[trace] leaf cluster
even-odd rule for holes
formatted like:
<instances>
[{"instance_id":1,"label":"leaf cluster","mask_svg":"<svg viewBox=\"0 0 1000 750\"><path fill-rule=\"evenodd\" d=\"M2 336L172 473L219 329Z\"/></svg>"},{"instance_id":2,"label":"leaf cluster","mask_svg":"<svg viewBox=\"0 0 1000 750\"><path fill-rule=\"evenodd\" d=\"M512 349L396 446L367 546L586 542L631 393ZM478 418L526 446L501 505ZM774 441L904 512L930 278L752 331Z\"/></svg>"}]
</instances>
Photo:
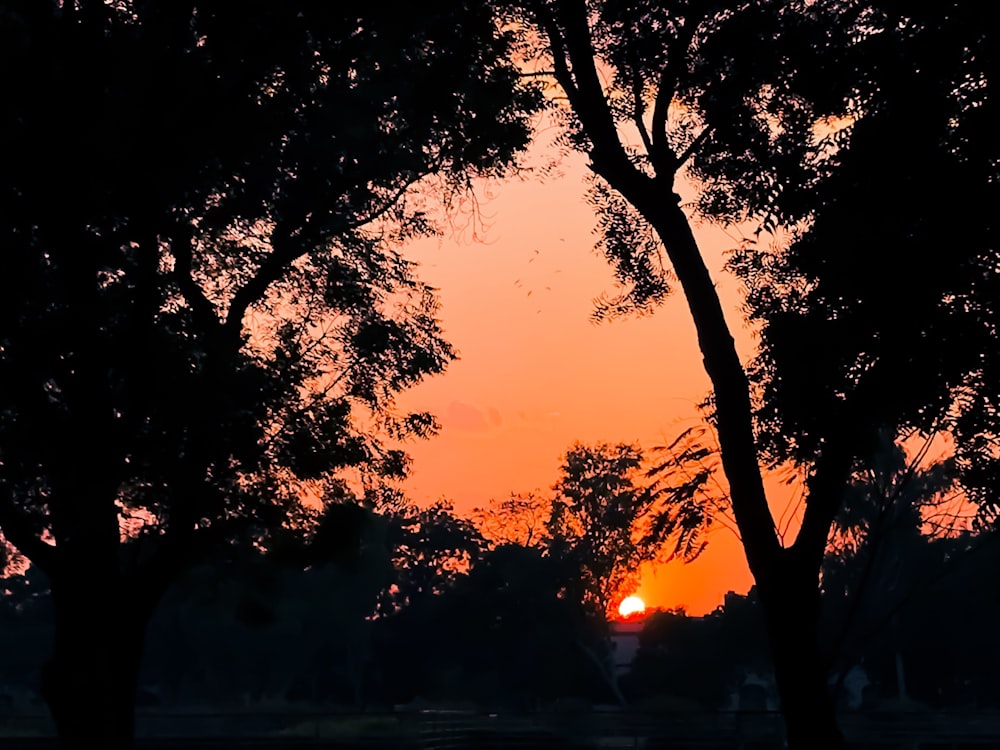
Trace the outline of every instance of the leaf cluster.
<instances>
[{"instance_id":1,"label":"leaf cluster","mask_svg":"<svg viewBox=\"0 0 1000 750\"><path fill-rule=\"evenodd\" d=\"M929 12L887 3L867 6L841 52L851 76L849 121L812 180L808 209L787 204L785 222L801 221L786 249L751 246L733 256L733 268L749 283L748 312L761 326L760 354L750 371L759 388L759 431L769 456L808 461L846 421L907 433L951 433L967 490L988 505L995 467L996 392L992 385L996 350L996 253L991 206L996 200L996 144L985 122L996 119L989 96L995 55L990 44L992 33L966 3L949 3Z\"/></svg>"},{"instance_id":2,"label":"leaf cluster","mask_svg":"<svg viewBox=\"0 0 1000 750\"><path fill-rule=\"evenodd\" d=\"M180 561L223 539L246 541L285 524L304 495L333 491L345 466L400 477L406 459L381 447L379 435L428 435L435 426L429 415L396 413L395 394L443 368L455 355L440 334L435 297L391 244L434 228L425 201L413 192L430 175L441 175L449 191L463 189L473 175L502 173L526 146L538 93L521 83L506 56L511 42L482 3L442 3L404 7L382 3L238 2L7 2L0 4L3 70L15 70L0 119L0 136L19 147L10 153L0 184L0 524L11 542L44 565L84 537L118 542L120 512L145 526L146 550L170 548Z\"/></svg>"}]
</instances>

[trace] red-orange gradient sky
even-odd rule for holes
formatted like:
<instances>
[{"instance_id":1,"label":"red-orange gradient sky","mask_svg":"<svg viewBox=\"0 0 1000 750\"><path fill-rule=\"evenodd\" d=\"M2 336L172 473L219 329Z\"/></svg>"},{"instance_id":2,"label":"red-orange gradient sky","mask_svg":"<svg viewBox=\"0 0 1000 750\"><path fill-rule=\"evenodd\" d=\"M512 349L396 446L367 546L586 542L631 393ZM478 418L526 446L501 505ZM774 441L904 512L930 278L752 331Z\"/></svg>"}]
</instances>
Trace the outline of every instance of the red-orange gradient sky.
<instances>
[{"instance_id":1,"label":"red-orange gradient sky","mask_svg":"<svg viewBox=\"0 0 1000 750\"><path fill-rule=\"evenodd\" d=\"M697 420L696 404L706 396L709 387L683 297L677 291L653 316L592 323L593 298L614 285L611 267L594 250L594 214L586 201L585 160L576 155L563 162L563 177L503 183L488 197L479 195L487 225L483 241L452 237L414 242L407 254L421 263L420 277L440 290L442 326L461 356L443 375L431 378L405 396L405 406L433 411L443 426L436 438L408 446L415 463L406 491L419 504L446 497L463 513L514 492L548 489L556 480L561 457L574 441L637 442L644 450L663 443ZM711 536L707 551L696 561L644 569L638 593L650 607L686 606L691 614L705 613L720 605L727 590L746 591L752 583L737 538L722 528ZM714 226L699 226L697 232L730 313L730 323L744 360L753 352L753 338L739 314L739 286L721 270L725 251L737 245L735 238ZM792 489L783 487L786 496L772 499L783 506Z\"/></svg>"}]
</instances>

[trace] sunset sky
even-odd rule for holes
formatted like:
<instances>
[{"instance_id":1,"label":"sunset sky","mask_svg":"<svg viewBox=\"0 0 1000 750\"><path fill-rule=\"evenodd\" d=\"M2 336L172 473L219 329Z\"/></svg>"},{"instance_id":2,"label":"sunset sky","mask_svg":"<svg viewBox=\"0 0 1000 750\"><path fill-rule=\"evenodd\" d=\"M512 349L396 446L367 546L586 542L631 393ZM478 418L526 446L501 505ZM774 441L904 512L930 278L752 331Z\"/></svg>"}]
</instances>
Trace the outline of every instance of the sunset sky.
<instances>
[{"instance_id":1,"label":"sunset sky","mask_svg":"<svg viewBox=\"0 0 1000 750\"><path fill-rule=\"evenodd\" d=\"M414 463L407 493L420 504L448 498L463 513L514 492L548 489L556 481L561 458L573 442L636 442L645 450L664 443L698 420L696 406L708 393L709 383L702 366L693 327L681 293L674 293L654 315L595 324L590 320L594 297L615 287L611 267L594 251L594 215L586 200L586 161L575 155L563 160L561 177L510 181L478 195L486 225L474 239L471 230L412 244L408 254L421 263L421 277L440 290L442 327L461 356L444 375L430 379L406 395L405 406L433 411L443 426L438 437L409 447ZM692 615L714 610L729 589L744 593L752 583L737 538L722 528L711 536L707 552L691 565L676 563L644 571L639 593L650 607L686 606ZM753 338L739 314L739 289L736 280L720 272L726 250L737 245L736 234L708 225L696 229L730 314L731 326L744 360L753 352ZM793 491L785 487L771 503L786 504Z\"/></svg>"}]
</instances>

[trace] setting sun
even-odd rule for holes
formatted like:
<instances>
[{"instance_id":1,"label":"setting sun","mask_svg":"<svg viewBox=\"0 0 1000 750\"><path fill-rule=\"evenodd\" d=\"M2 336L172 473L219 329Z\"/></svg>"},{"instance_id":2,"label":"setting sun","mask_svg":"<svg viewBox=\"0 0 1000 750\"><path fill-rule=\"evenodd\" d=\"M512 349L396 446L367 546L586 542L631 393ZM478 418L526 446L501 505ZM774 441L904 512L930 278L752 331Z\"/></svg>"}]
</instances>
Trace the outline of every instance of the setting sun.
<instances>
[{"instance_id":1,"label":"setting sun","mask_svg":"<svg viewBox=\"0 0 1000 750\"><path fill-rule=\"evenodd\" d=\"M625 598L621 603L618 610L620 615L625 618L644 612L646 608L645 604L641 598L635 595L632 595Z\"/></svg>"}]
</instances>

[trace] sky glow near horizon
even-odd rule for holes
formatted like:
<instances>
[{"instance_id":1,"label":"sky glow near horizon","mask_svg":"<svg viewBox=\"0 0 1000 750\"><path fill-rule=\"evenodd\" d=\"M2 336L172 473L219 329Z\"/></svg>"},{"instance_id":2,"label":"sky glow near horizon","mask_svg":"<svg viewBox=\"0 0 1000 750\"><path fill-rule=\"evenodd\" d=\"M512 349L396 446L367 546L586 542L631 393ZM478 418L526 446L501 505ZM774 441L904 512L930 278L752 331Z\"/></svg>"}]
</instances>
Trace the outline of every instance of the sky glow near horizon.
<instances>
[{"instance_id":1,"label":"sky glow near horizon","mask_svg":"<svg viewBox=\"0 0 1000 750\"><path fill-rule=\"evenodd\" d=\"M574 153L563 160L559 177L507 181L479 198L485 226L478 239L452 236L420 240L405 247L406 256L419 262L418 277L437 288L442 305L439 316L446 336L461 357L442 375L430 378L401 397L402 407L433 411L443 427L435 438L406 444L414 463L404 490L419 505L446 498L462 513L517 492L546 491L555 483L563 454L575 442L637 442L646 453L699 421L697 406L710 390L683 295L676 290L653 315L592 323L593 299L615 287L612 267L594 250L596 221L587 194L585 158ZM650 608L683 606L694 615L716 609L729 589L744 593L752 582L737 537L722 527L710 535L708 548L695 563L645 566L637 593ZM737 235L710 225L696 225L695 231L721 295L743 361L753 354L754 340L739 311L739 282L722 271L726 251L738 245ZM790 500L791 489L782 486L771 500L782 506Z\"/></svg>"}]
</instances>

